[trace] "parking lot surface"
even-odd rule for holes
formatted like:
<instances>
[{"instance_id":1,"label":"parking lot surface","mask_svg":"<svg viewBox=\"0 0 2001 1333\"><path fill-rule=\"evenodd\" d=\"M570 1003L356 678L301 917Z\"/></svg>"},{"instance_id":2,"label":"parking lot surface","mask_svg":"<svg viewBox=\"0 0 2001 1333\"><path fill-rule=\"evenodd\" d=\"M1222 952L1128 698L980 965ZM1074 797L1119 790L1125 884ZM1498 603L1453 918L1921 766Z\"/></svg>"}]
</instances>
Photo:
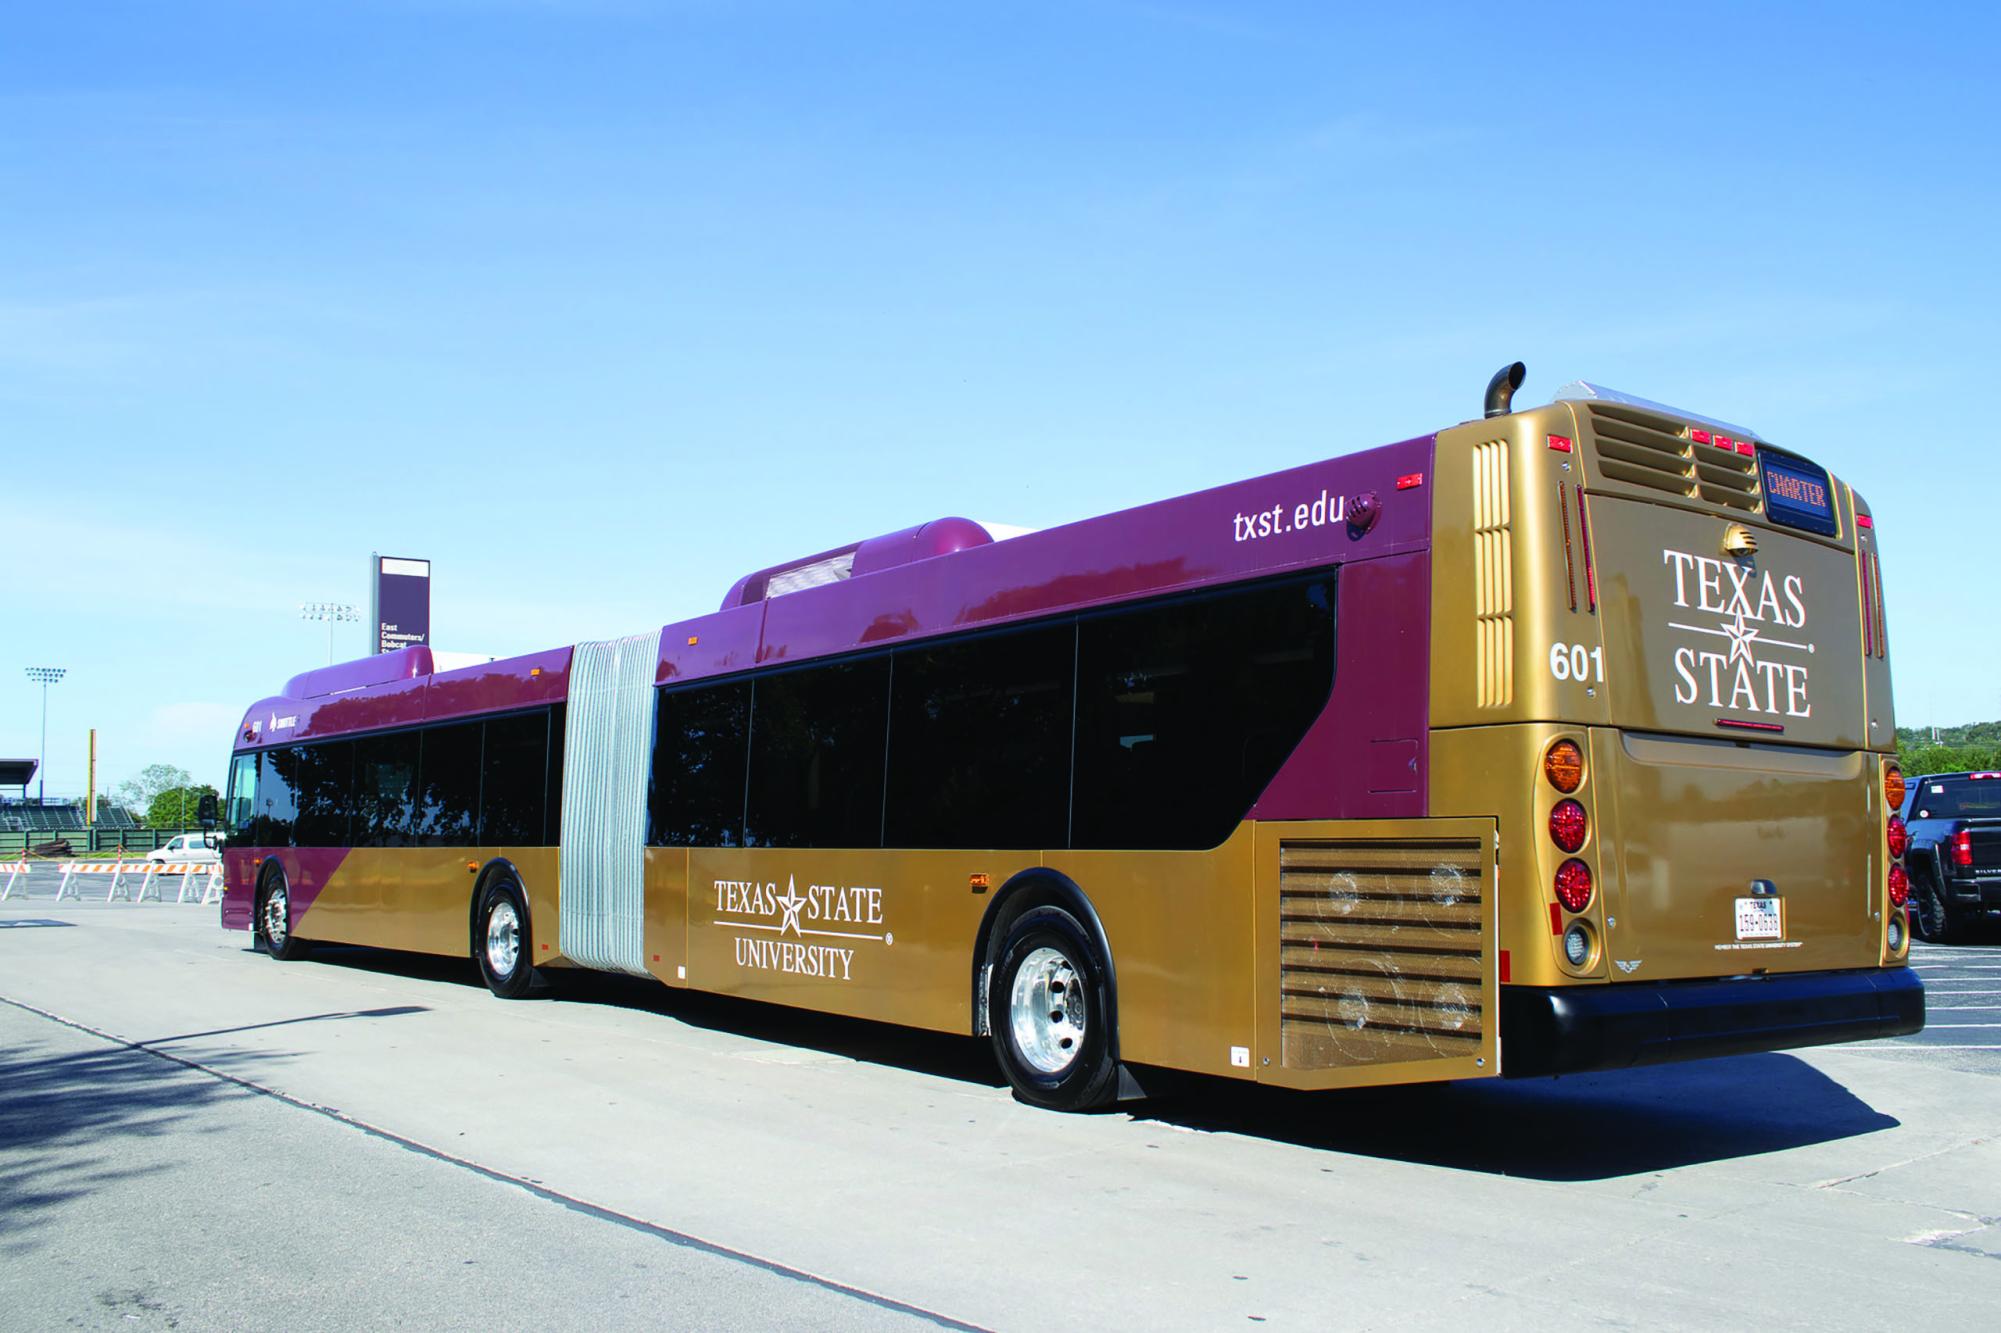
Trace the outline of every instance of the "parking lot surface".
<instances>
[{"instance_id":1,"label":"parking lot surface","mask_svg":"<svg viewBox=\"0 0 2001 1333\"><path fill-rule=\"evenodd\" d=\"M2001 944L1918 949L1933 1025L1909 1040L1553 1080L1493 1081L1306 1097L1192 1079L1164 1099L1083 1118L1034 1111L1012 1101L979 1043L673 992L646 982L587 977L550 1000L508 1003L487 996L470 964L330 947L299 963L273 963L216 926L213 906L52 901L53 879L0 905L0 1325L121 1327L594 1326L1373 1327L1578 1324L1992 1327L2001 1264Z\"/></svg>"}]
</instances>

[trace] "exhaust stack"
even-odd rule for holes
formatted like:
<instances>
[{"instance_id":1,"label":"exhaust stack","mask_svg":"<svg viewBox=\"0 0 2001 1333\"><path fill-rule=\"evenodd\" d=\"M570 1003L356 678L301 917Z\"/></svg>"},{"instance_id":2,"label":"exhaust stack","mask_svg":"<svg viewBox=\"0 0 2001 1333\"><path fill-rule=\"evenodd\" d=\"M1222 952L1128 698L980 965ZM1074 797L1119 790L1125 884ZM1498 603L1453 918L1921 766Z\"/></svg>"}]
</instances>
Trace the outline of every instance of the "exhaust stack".
<instances>
[{"instance_id":1,"label":"exhaust stack","mask_svg":"<svg viewBox=\"0 0 2001 1333\"><path fill-rule=\"evenodd\" d=\"M1518 361L1503 368L1492 377L1486 389L1484 416L1490 418L1508 414L1511 410L1512 395L1520 388L1525 378L1526 372L1524 364Z\"/></svg>"}]
</instances>

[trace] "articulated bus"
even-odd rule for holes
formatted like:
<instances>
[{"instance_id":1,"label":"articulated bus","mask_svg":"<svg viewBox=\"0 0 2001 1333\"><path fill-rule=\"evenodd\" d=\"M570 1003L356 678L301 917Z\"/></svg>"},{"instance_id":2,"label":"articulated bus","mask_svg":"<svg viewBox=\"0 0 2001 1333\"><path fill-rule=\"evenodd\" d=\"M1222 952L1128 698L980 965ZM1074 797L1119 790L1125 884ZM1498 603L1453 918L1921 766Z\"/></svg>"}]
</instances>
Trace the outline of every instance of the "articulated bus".
<instances>
[{"instance_id":1,"label":"articulated bus","mask_svg":"<svg viewBox=\"0 0 2001 1333\"><path fill-rule=\"evenodd\" d=\"M1910 968L1889 660L1876 532L1863 498L1804 455L1737 426L1579 383L1545 406L1514 410L1519 364L1494 377L1483 417L1431 434L1047 530L1020 532L950 517L758 570L730 587L719 611L638 635L437 672L422 646L304 673L243 717L226 800L224 921L280 960L322 941L472 958L496 995L523 998L573 967L935 1031L985 1036L1020 1099L1080 1110L1143 1092L1149 1071L1170 1069L1299 1089L1593 1070L1908 1033L1923 1026L1923 990Z\"/></svg>"}]
</instances>

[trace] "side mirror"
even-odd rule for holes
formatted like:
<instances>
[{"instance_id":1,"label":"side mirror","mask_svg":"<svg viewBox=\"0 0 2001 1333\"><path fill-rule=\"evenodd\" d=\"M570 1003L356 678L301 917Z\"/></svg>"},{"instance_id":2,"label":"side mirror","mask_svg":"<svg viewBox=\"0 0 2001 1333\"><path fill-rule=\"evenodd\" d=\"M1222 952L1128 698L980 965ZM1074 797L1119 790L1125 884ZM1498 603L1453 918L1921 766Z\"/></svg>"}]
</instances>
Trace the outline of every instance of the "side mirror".
<instances>
[{"instance_id":1,"label":"side mirror","mask_svg":"<svg viewBox=\"0 0 2001 1333\"><path fill-rule=\"evenodd\" d=\"M204 832L213 831L218 823L218 804L216 796L211 793L202 793L198 803L197 821Z\"/></svg>"}]
</instances>

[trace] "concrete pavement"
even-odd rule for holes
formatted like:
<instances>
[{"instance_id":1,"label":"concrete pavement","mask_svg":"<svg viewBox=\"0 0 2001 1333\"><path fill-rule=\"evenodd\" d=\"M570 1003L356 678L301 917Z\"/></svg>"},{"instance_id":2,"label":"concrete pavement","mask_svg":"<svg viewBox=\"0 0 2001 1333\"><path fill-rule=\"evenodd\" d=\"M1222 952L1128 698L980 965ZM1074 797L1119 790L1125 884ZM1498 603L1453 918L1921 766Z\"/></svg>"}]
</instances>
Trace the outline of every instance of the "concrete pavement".
<instances>
[{"instance_id":1,"label":"concrete pavement","mask_svg":"<svg viewBox=\"0 0 2001 1333\"><path fill-rule=\"evenodd\" d=\"M278 965L215 928L213 909L11 901L0 918L71 923L0 930L0 996L104 1035L0 1005L1 1309L199 1327L240 1323L228 1292L357 1291L374 1299L313 1307L320 1328L400 1320L443 1327L553 1321L611 1326L945 1320L998 1328L1087 1325L1369 1327L1605 1322L1659 1326L1874 1325L1888 1318L1938 1329L1992 1327L2001 1273L2001 1082L1976 1068L1867 1048L1761 1056L1559 1081L1485 1082L1309 1098L1196 1081L1170 1100L1090 1118L1049 1115L1013 1103L978 1044L593 978L554 1001L505 1004L486 995L469 964L341 949ZM485 1253L506 1258L506 1282L447 1272ZM162 1232L198 1237L193 1258L162 1245Z\"/></svg>"}]
</instances>

